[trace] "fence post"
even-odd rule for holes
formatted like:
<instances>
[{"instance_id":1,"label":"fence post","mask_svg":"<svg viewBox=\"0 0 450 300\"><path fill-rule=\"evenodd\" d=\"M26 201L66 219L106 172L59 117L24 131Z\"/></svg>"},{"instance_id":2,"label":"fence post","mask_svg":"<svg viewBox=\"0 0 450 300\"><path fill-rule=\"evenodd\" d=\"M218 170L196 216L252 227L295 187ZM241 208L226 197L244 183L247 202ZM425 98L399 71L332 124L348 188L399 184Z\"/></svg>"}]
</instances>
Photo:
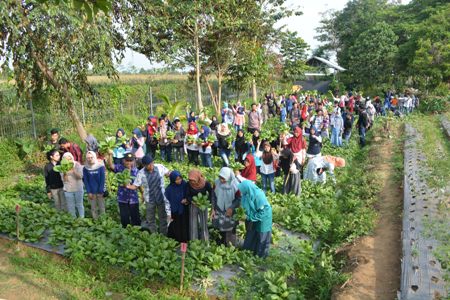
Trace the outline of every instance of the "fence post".
<instances>
[{"instance_id":1,"label":"fence post","mask_svg":"<svg viewBox=\"0 0 450 300\"><path fill-rule=\"evenodd\" d=\"M29 102L31 112L32 120L32 130L34 139L38 138L37 137L36 128L35 116L33 106L32 99L30 99Z\"/></svg>"},{"instance_id":2,"label":"fence post","mask_svg":"<svg viewBox=\"0 0 450 300\"><path fill-rule=\"evenodd\" d=\"M81 99L81 104L82 112L82 116L83 126L85 126L85 114L84 105L84 101L82 97Z\"/></svg>"},{"instance_id":3,"label":"fence post","mask_svg":"<svg viewBox=\"0 0 450 300\"><path fill-rule=\"evenodd\" d=\"M150 92L149 90L150 96L150 114L153 115L153 101L152 92L152 88L150 85Z\"/></svg>"}]
</instances>

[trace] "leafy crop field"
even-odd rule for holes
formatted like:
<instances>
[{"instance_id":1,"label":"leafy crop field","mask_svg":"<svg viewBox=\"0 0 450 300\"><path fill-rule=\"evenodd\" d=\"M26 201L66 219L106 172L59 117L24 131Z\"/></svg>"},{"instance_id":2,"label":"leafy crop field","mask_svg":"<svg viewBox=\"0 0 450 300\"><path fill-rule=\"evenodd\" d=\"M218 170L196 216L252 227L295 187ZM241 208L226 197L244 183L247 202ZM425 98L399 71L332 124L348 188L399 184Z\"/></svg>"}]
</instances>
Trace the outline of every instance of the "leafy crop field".
<instances>
[{"instance_id":1,"label":"leafy crop field","mask_svg":"<svg viewBox=\"0 0 450 300\"><path fill-rule=\"evenodd\" d=\"M190 242L186 259L185 290L196 285L206 292L212 284L211 272L220 270L225 266L235 266L239 272L231 283L220 283L217 290L224 295L231 295L235 298L259 298L270 297L274 299L328 299L334 286L345 281L347 277L340 272L343 262L334 255L337 248L359 236L370 233L376 216L373 206L377 192L370 173L365 172L369 149L360 150L355 137L347 148L332 148L327 141L323 149L324 153L344 157L348 163L345 168L336 170L337 184L315 185L308 182L302 182L302 193L300 197L268 193L268 201L272 204L275 223L273 245L270 256L264 261L243 250L219 246L213 241L208 244L200 241ZM94 222L91 218L75 219L66 214L60 214L53 208L44 191L43 179L40 175L31 179L21 176L17 184L4 190L0 196L0 231L15 239L15 204L22 206L19 240L32 243L44 243L43 239L56 250L64 245L64 256L78 262L91 261L103 266L115 266L133 274L138 280L154 286L174 288L179 284L180 268L179 244L171 239L134 228L123 229L120 225L117 205L114 195L116 181L108 173L108 185L112 195L107 200L107 215ZM187 175L190 167L184 164L164 164L170 169L176 169ZM212 170L200 168L210 181L215 180L219 167ZM309 239L303 240L285 235L285 229L306 235ZM276 178L277 191L281 190L281 178ZM242 223L238 228L241 238L244 232ZM210 229L213 240L217 233ZM89 212L89 204L85 198L85 206ZM219 161L215 159L215 165L219 166Z\"/></svg>"}]
</instances>

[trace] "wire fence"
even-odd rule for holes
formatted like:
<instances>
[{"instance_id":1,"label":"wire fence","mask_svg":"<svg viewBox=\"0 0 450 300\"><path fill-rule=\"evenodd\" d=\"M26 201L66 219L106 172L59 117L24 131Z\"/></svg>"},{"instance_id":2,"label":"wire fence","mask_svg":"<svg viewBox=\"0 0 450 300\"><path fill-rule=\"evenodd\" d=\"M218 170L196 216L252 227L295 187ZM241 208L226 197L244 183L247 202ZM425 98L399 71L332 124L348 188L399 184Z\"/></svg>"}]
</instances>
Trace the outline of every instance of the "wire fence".
<instances>
[{"instance_id":1,"label":"wire fence","mask_svg":"<svg viewBox=\"0 0 450 300\"><path fill-rule=\"evenodd\" d=\"M47 135L51 128L67 129L72 126L71 118L65 109L57 108L46 108L45 112L34 110L31 102L21 105L17 105L9 111L6 109L0 110L0 137L9 138L37 138L40 136ZM121 116L128 115L144 119L151 113L156 114L157 107L162 104L160 99L152 92L152 88L150 86L148 92L131 99L125 95L120 101L120 104L115 106L108 104L109 99L105 99L106 104L99 108L86 106L83 101L78 99L74 102L76 110L81 122L85 125L99 123L117 118ZM184 91L178 95L175 88L172 95L168 95L171 100L184 100L192 104L195 103L196 95L195 91L189 94ZM224 87L222 94L223 101L236 100L236 94ZM211 105L211 95L206 91L202 91L202 97L204 105Z\"/></svg>"}]
</instances>

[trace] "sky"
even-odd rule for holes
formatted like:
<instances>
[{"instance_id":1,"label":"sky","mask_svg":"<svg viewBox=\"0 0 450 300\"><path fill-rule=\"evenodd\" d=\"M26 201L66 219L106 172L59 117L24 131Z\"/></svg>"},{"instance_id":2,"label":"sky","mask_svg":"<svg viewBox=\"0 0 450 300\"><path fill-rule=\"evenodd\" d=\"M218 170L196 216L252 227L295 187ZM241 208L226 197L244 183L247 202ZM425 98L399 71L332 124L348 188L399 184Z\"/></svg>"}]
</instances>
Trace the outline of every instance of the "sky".
<instances>
[{"instance_id":1,"label":"sky","mask_svg":"<svg viewBox=\"0 0 450 300\"><path fill-rule=\"evenodd\" d=\"M315 34L315 28L320 26L321 13L331 9L336 10L342 10L345 6L348 0L288 0L286 6L290 8L299 7L303 14L300 16L291 17L280 21L278 25L286 25L286 29L293 31L297 31L300 37L302 37L310 46L311 50L315 48L319 45L319 42L314 39ZM133 65L138 69L143 68L148 69L154 67L163 66L160 64L156 65L152 65L145 56L128 49L122 62L121 66L125 67ZM411 0L403 0L401 4L407 4Z\"/></svg>"}]
</instances>

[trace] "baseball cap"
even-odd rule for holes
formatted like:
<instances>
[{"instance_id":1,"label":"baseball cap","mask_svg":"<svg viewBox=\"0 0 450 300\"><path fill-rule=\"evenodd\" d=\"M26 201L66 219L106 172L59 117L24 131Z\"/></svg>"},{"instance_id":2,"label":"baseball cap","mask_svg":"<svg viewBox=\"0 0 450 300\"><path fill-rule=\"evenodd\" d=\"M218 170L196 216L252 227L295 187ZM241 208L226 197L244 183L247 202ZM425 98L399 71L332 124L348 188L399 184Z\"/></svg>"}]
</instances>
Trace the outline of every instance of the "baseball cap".
<instances>
[{"instance_id":1,"label":"baseball cap","mask_svg":"<svg viewBox=\"0 0 450 300\"><path fill-rule=\"evenodd\" d=\"M127 153L124 155L124 159L128 161L134 161L135 159L135 155L132 153Z\"/></svg>"}]
</instances>

